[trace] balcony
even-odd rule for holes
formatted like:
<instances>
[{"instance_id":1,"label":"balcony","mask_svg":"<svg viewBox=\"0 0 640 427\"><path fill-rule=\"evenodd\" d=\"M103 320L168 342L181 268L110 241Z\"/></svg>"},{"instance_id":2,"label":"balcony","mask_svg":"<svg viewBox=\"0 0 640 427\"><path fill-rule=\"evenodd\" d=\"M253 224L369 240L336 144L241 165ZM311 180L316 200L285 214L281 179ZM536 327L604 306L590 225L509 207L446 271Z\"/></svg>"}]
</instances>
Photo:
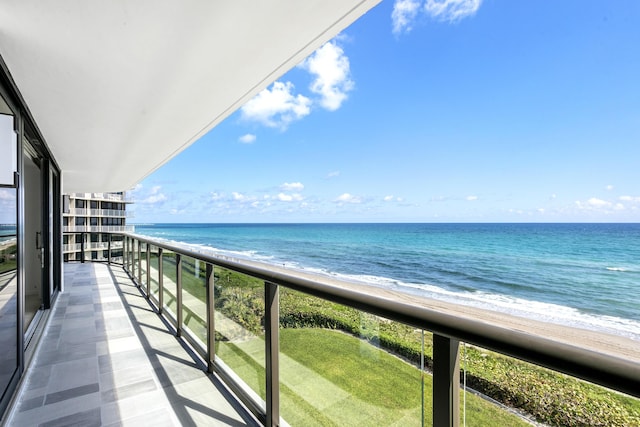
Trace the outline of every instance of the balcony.
<instances>
[{"instance_id":1,"label":"balcony","mask_svg":"<svg viewBox=\"0 0 640 427\"><path fill-rule=\"evenodd\" d=\"M206 366L193 357L192 352L176 338L157 315L121 267L97 263L66 263L64 269L66 290L60 296L42 336L39 347L25 375L15 403L7 420L7 425L25 426L48 425L145 425L162 421L166 425L256 425L250 416L230 395L218 379L206 373Z\"/></svg>"},{"instance_id":2,"label":"balcony","mask_svg":"<svg viewBox=\"0 0 640 427\"><path fill-rule=\"evenodd\" d=\"M97 233L112 233L133 232L135 228L131 225L127 226L107 226L99 225L95 226L87 225L71 225L67 226L63 226L63 233L82 233L86 232Z\"/></svg>"},{"instance_id":3,"label":"balcony","mask_svg":"<svg viewBox=\"0 0 640 427\"><path fill-rule=\"evenodd\" d=\"M74 193L72 198L75 199L98 200L110 201L121 202L132 202L132 198L126 194L121 194L109 193L102 192L104 193Z\"/></svg>"},{"instance_id":4,"label":"balcony","mask_svg":"<svg viewBox=\"0 0 640 427\"><path fill-rule=\"evenodd\" d=\"M128 218L133 217L133 212L124 210L100 209L73 208L70 208L69 212L64 212L63 216L72 216L95 217Z\"/></svg>"},{"instance_id":5,"label":"balcony","mask_svg":"<svg viewBox=\"0 0 640 427\"><path fill-rule=\"evenodd\" d=\"M620 392L640 398L640 358L637 353L637 343L575 329L575 342L556 336L555 327L539 330L523 321L503 324L497 321L475 319L463 306L451 311L411 296L268 265L193 252L139 236L124 235L122 266L94 263L65 265L66 290L59 298L40 348L58 347L57 353L47 351L36 354L12 413L15 424L67 423L101 419L102 423L165 419L178 423L202 423L285 425L421 425L456 426L464 419L470 425L486 425L474 418L484 405L490 406L490 420L493 425L524 425L523 420L465 390L465 383L488 381L474 375L468 353L495 360L510 356L613 389L613 394L627 400ZM400 334L415 347L393 352L388 333ZM515 382L527 367L519 360L507 379ZM547 390L543 400L559 400L559 390ZM169 343L177 344L182 350L167 350ZM216 390L229 390L229 395L208 388L213 381ZM153 369L152 377L138 377ZM362 384L375 392L363 393ZM59 372L84 372L65 376ZM328 306L335 316L326 316ZM188 349L187 355L174 353Z\"/></svg>"}]
</instances>

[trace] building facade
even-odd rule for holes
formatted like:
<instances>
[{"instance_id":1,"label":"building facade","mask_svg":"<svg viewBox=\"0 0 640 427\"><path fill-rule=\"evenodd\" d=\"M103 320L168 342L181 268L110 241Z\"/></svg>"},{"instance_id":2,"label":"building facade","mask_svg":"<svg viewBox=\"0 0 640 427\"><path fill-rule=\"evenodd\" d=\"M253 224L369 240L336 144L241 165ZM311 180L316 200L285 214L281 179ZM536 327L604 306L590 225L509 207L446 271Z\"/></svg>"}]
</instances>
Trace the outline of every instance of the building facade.
<instances>
[{"instance_id":1,"label":"building facade","mask_svg":"<svg viewBox=\"0 0 640 427\"><path fill-rule=\"evenodd\" d=\"M111 248L113 256L117 258L122 256L122 236L110 234L126 231L133 231L133 227L126 224L127 217L131 216L131 212L126 210L126 206L131 202L127 197L125 192L114 192L110 193L72 193L63 195L63 261L80 261L84 260L105 261L108 257L108 249Z\"/></svg>"}]
</instances>

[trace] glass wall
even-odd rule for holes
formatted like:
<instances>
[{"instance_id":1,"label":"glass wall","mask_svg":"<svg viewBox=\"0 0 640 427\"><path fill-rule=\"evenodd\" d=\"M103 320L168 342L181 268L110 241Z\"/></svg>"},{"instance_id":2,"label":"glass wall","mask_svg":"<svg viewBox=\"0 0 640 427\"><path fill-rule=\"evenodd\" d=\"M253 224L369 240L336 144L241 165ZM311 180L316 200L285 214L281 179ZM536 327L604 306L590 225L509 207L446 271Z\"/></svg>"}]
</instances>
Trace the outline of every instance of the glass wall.
<instances>
[{"instance_id":1,"label":"glass wall","mask_svg":"<svg viewBox=\"0 0 640 427\"><path fill-rule=\"evenodd\" d=\"M14 114L0 94L0 150L2 154L0 162L0 416L10 397L10 390L12 382L17 376L19 365L18 302L18 267L17 210L17 191L14 180L14 174L17 170L17 139L14 130Z\"/></svg>"}]
</instances>

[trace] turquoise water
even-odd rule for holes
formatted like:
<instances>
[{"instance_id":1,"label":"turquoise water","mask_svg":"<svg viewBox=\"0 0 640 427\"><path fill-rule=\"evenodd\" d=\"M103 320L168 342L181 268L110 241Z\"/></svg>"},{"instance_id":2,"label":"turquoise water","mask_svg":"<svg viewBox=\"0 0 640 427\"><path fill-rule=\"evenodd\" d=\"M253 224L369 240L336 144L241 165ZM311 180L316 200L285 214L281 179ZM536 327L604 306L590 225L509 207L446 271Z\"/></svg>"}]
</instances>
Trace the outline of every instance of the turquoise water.
<instances>
[{"instance_id":1,"label":"turquoise water","mask_svg":"<svg viewBox=\"0 0 640 427\"><path fill-rule=\"evenodd\" d=\"M604 331L640 340L640 224L157 224L136 226L136 233L177 242L210 252L304 269L425 296L557 323Z\"/></svg>"}]
</instances>

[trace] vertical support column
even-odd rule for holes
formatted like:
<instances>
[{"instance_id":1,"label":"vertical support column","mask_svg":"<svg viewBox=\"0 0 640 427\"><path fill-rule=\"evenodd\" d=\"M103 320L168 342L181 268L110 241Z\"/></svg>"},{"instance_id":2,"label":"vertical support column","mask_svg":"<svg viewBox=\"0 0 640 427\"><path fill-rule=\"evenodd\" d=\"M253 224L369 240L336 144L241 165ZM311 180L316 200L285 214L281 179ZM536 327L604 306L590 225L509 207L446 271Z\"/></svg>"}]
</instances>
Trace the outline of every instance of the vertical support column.
<instances>
[{"instance_id":1,"label":"vertical support column","mask_svg":"<svg viewBox=\"0 0 640 427\"><path fill-rule=\"evenodd\" d=\"M136 246L136 240L132 238L131 239L131 273L133 278L135 278L136 264L135 260Z\"/></svg>"},{"instance_id":2,"label":"vertical support column","mask_svg":"<svg viewBox=\"0 0 640 427\"><path fill-rule=\"evenodd\" d=\"M158 248L158 283L159 287L158 302L158 313L162 316L163 308L163 297L164 293L163 278L163 248Z\"/></svg>"},{"instance_id":3,"label":"vertical support column","mask_svg":"<svg viewBox=\"0 0 640 427\"><path fill-rule=\"evenodd\" d=\"M123 265L125 269L125 271L130 272L130 268L129 255L130 252L129 247L129 237L124 235L123 240Z\"/></svg>"},{"instance_id":4,"label":"vertical support column","mask_svg":"<svg viewBox=\"0 0 640 427\"><path fill-rule=\"evenodd\" d=\"M459 361L459 340L449 338L433 333L433 425L436 427L459 427L459 386L460 382Z\"/></svg>"},{"instance_id":5,"label":"vertical support column","mask_svg":"<svg viewBox=\"0 0 640 427\"><path fill-rule=\"evenodd\" d=\"M146 250L146 299L150 298L150 255L151 247L152 246L147 243Z\"/></svg>"},{"instance_id":6,"label":"vertical support column","mask_svg":"<svg viewBox=\"0 0 640 427\"><path fill-rule=\"evenodd\" d=\"M128 239L129 249L128 254L129 272L132 276L133 278L133 268L134 270L133 261L133 240L130 236Z\"/></svg>"},{"instance_id":7,"label":"vertical support column","mask_svg":"<svg viewBox=\"0 0 640 427\"><path fill-rule=\"evenodd\" d=\"M270 427L279 425L280 418L279 411L279 288L276 284L265 282L265 352L266 386L266 425Z\"/></svg>"},{"instance_id":8,"label":"vertical support column","mask_svg":"<svg viewBox=\"0 0 640 427\"><path fill-rule=\"evenodd\" d=\"M180 337L182 333L183 312L182 307L182 255L176 253L176 305L177 303L176 315L177 319L176 336Z\"/></svg>"},{"instance_id":9,"label":"vertical support column","mask_svg":"<svg viewBox=\"0 0 640 427\"><path fill-rule=\"evenodd\" d=\"M142 285L141 278L142 277L141 272L142 261L141 260L141 250L142 242L138 240L137 249L137 281L139 286L141 286Z\"/></svg>"},{"instance_id":10,"label":"vertical support column","mask_svg":"<svg viewBox=\"0 0 640 427\"><path fill-rule=\"evenodd\" d=\"M80 250L81 263L85 263L85 233L81 233L81 252Z\"/></svg>"},{"instance_id":11,"label":"vertical support column","mask_svg":"<svg viewBox=\"0 0 640 427\"><path fill-rule=\"evenodd\" d=\"M107 234L107 241L108 245L107 252L107 260L109 265L111 265L111 248L112 236L111 234Z\"/></svg>"},{"instance_id":12,"label":"vertical support column","mask_svg":"<svg viewBox=\"0 0 640 427\"><path fill-rule=\"evenodd\" d=\"M209 373L213 373L213 367L215 360L215 306L214 271L214 267L211 263L206 263L206 308L207 312L206 316L207 334L207 368Z\"/></svg>"}]
</instances>

